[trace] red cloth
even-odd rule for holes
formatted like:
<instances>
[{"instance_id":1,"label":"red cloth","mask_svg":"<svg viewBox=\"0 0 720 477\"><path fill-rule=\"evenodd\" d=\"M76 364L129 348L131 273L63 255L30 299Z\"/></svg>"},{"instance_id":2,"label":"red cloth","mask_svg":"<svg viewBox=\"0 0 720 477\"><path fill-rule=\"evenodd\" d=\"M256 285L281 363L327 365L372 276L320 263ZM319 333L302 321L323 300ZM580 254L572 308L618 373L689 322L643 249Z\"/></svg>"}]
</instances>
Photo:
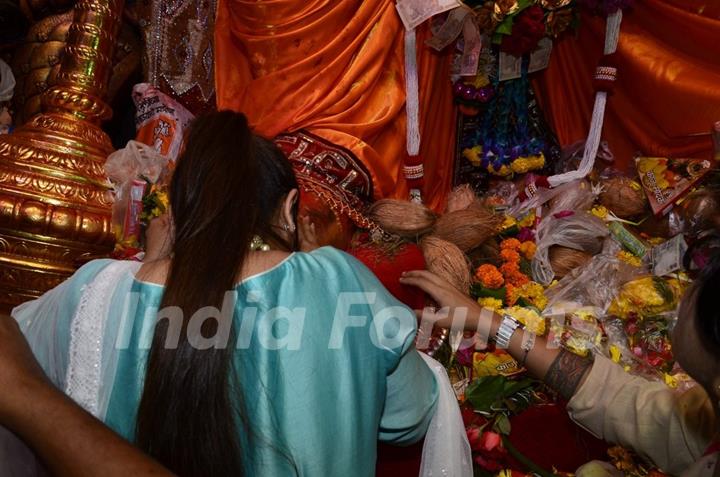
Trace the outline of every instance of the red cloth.
<instances>
[{"instance_id":1,"label":"red cloth","mask_svg":"<svg viewBox=\"0 0 720 477\"><path fill-rule=\"evenodd\" d=\"M607 460L607 443L596 438L573 422L562 404L550 404L530 408L511 419L511 428L510 441L517 450L537 465L549 471L554 467L560 471L573 473L580 466L594 459ZM516 463L520 469L523 467Z\"/></svg>"},{"instance_id":2,"label":"red cloth","mask_svg":"<svg viewBox=\"0 0 720 477\"><path fill-rule=\"evenodd\" d=\"M401 284L399 280L402 273L406 271L425 269L425 262L421 249L414 243L405 244L398 248L388 251L377 245L369 243L361 243L347 251L366 265L376 276L390 293L396 298L412 309L422 309L425 304L425 294L418 288Z\"/></svg>"}]
</instances>

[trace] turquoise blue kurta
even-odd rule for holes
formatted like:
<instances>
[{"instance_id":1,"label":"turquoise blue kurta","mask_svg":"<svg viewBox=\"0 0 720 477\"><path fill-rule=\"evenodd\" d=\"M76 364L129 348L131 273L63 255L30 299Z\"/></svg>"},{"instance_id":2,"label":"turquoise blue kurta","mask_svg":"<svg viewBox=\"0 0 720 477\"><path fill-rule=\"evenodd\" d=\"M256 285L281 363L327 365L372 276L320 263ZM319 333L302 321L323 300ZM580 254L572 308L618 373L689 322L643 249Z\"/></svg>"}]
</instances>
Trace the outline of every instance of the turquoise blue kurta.
<instances>
[{"instance_id":1,"label":"turquoise blue kurta","mask_svg":"<svg viewBox=\"0 0 720 477\"><path fill-rule=\"evenodd\" d=\"M256 437L249 441L243 429L238 429L247 467L246 475L291 476L295 467L302 476L374 476L377 439L399 445L412 443L423 437L433 413L438 391L431 372L413 346L416 324L413 312L393 298L366 267L352 257L328 246L309 253L294 253L278 265L237 285L233 324L238 335L234 353L234 363L251 426ZM159 285L141 282L129 274L116 285L104 335L102 395L106 397L106 410L101 416L110 427L129 440L133 439L137 408L142 393L148 349L164 288ZM71 321L80 300L81 291L110 261L100 260L87 264L65 283L38 300L14 312L44 369L60 388L64 386Z\"/></svg>"}]
</instances>

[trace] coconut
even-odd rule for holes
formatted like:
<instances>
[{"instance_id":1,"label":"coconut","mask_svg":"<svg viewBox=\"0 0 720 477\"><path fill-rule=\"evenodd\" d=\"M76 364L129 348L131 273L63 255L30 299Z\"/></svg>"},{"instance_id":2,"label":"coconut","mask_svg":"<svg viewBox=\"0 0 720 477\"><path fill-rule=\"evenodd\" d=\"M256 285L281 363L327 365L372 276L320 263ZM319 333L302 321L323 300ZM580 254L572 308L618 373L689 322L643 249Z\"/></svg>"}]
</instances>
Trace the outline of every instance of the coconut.
<instances>
[{"instance_id":1,"label":"coconut","mask_svg":"<svg viewBox=\"0 0 720 477\"><path fill-rule=\"evenodd\" d=\"M646 195L638 183L627 177L619 176L603 180L600 182L603 187L603 191L599 197L599 202L618 217L626 219L635 217L641 215L646 211L648 203Z\"/></svg>"},{"instance_id":2,"label":"coconut","mask_svg":"<svg viewBox=\"0 0 720 477\"><path fill-rule=\"evenodd\" d=\"M368 217L375 222L385 231L409 239L415 239L431 231L437 219L437 215L433 211L421 204L411 202L392 199L384 199L376 202L370 206L367 213Z\"/></svg>"},{"instance_id":3,"label":"coconut","mask_svg":"<svg viewBox=\"0 0 720 477\"><path fill-rule=\"evenodd\" d=\"M448 212L438 218L431 235L456 244L462 251L466 252L478 247L489 238L495 235L501 222L501 218L488 208L474 204L465 209Z\"/></svg>"},{"instance_id":4,"label":"coconut","mask_svg":"<svg viewBox=\"0 0 720 477\"><path fill-rule=\"evenodd\" d=\"M420 244L426 263L427 269L432 272L451 283L454 287L464 293L468 293L471 281L471 273L469 264L463 252L455 245L445 240L432 236L427 236L421 240Z\"/></svg>"},{"instance_id":5,"label":"coconut","mask_svg":"<svg viewBox=\"0 0 720 477\"><path fill-rule=\"evenodd\" d=\"M586 264L591 259L593 255L587 252L582 251L567 247L558 245L552 245L548 251L548 257L556 278L562 278L576 268Z\"/></svg>"}]
</instances>

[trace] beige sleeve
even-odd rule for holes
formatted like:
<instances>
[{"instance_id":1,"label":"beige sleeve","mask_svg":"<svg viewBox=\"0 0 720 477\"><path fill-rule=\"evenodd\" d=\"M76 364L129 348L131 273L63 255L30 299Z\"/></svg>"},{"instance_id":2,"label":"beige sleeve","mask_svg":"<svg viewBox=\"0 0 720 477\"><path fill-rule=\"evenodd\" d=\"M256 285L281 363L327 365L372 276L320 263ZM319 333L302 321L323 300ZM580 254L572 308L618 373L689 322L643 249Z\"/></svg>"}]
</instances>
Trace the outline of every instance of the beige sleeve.
<instances>
[{"instance_id":1,"label":"beige sleeve","mask_svg":"<svg viewBox=\"0 0 720 477\"><path fill-rule=\"evenodd\" d=\"M708 445L714 432L714 413L708 396L699 385L681 394L670 389L664 384L629 375L621 367L604 357L598 355L587 379L568 404L568 411L573 420L599 438L634 449L637 453L649 459L665 472L676 475L685 470L701 457Z\"/></svg>"}]
</instances>

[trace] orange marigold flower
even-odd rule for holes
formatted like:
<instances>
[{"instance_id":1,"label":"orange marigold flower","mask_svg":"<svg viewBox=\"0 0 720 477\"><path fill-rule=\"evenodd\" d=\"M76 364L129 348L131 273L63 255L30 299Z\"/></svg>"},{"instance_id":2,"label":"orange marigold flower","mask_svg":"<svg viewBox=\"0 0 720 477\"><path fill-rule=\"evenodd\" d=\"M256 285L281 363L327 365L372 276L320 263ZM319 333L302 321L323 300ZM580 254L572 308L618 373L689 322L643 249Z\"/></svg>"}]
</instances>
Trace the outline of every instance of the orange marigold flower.
<instances>
[{"instance_id":1,"label":"orange marigold flower","mask_svg":"<svg viewBox=\"0 0 720 477\"><path fill-rule=\"evenodd\" d=\"M530 279L523 273L518 272L510 275L506 277L506 281L517 287L519 287L530 282Z\"/></svg>"},{"instance_id":2,"label":"orange marigold flower","mask_svg":"<svg viewBox=\"0 0 720 477\"><path fill-rule=\"evenodd\" d=\"M512 249L502 249L500 253L500 256L504 262L512 262L516 263L520 261L520 256L518 252Z\"/></svg>"},{"instance_id":3,"label":"orange marigold flower","mask_svg":"<svg viewBox=\"0 0 720 477\"><path fill-rule=\"evenodd\" d=\"M518 239L514 238L504 239L500 244L500 248L504 250L505 249L517 250L520 247L521 243Z\"/></svg>"},{"instance_id":4,"label":"orange marigold flower","mask_svg":"<svg viewBox=\"0 0 720 477\"><path fill-rule=\"evenodd\" d=\"M525 241L520 245L519 250L527 260L532 260L535 254L536 250L536 244L531 241Z\"/></svg>"},{"instance_id":5,"label":"orange marigold flower","mask_svg":"<svg viewBox=\"0 0 720 477\"><path fill-rule=\"evenodd\" d=\"M516 287L511 283L506 283L506 295L505 300L507 306L513 306L518 298L518 294L516 291Z\"/></svg>"},{"instance_id":6,"label":"orange marigold flower","mask_svg":"<svg viewBox=\"0 0 720 477\"><path fill-rule=\"evenodd\" d=\"M494 289L500 288L504 284L504 280L503 276L495 266L490 264L482 264L476 271L475 276L485 288Z\"/></svg>"},{"instance_id":7,"label":"orange marigold flower","mask_svg":"<svg viewBox=\"0 0 720 477\"><path fill-rule=\"evenodd\" d=\"M505 262L499 269L503 276L508 277L516 273L519 273L519 262Z\"/></svg>"}]
</instances>

